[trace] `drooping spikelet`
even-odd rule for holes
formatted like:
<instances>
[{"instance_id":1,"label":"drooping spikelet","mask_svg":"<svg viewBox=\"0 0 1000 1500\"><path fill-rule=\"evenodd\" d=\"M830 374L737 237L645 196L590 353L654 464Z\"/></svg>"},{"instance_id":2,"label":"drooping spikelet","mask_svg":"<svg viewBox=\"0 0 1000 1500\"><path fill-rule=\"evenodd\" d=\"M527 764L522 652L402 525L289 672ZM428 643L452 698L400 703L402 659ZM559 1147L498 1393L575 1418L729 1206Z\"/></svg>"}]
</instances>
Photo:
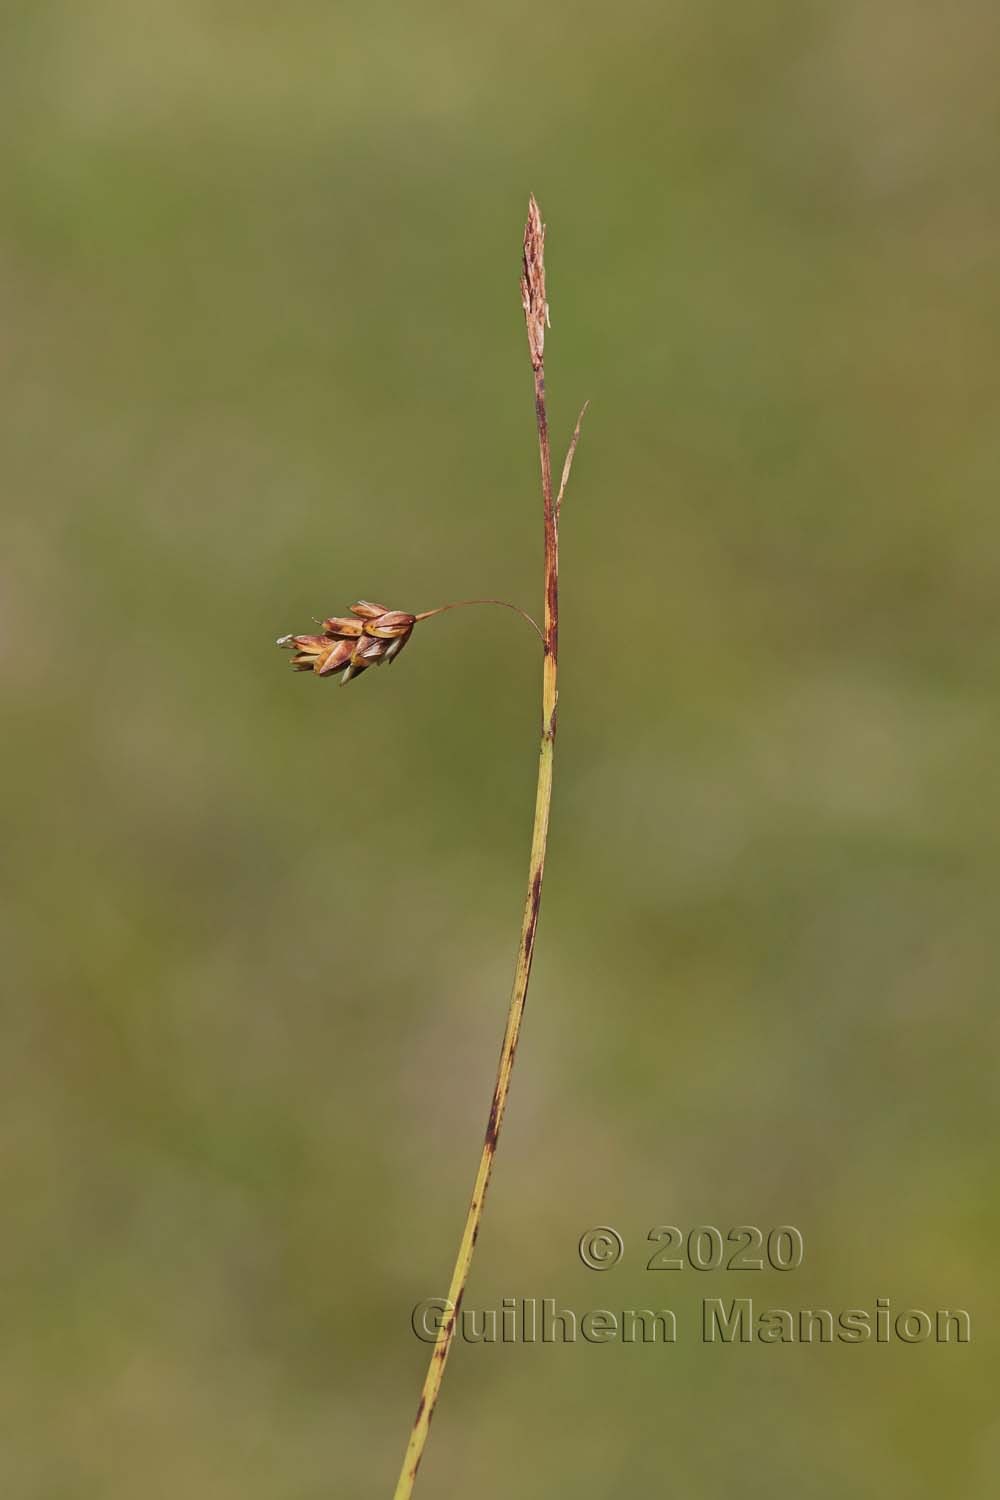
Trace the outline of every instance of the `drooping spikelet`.
<instances>
[{"instance_id":1,"label":"drooping spikelet","mask_svg":"<svg viewBox=\"0 0 1000 1500\"><path fill-rule=\"evenodd\" d=\"M393 661L407 643L417 619L412 613L391 610L369 601L358 601L350 607L352 617L331 617L323 621L323 635L288 635L278 639L277 646L296 651L290 665L297 671L312 671L321 677L339 675L342 685L371 667Z\"/></svg>"}]
</instances>

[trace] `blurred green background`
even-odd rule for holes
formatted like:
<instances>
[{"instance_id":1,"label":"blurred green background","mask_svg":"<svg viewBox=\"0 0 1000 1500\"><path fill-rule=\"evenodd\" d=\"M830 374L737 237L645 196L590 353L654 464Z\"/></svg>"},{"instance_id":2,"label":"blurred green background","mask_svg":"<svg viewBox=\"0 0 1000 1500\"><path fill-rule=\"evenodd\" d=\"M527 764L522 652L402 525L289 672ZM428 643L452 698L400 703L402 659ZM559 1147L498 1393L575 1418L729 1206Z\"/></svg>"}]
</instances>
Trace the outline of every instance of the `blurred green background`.
<instances>
[{"instance_id":1,"label":"blurred green background","mask_svg":"<svg viewBox=\"0 0 1000 1500\"><path fill-rule=\"evenodd\" d=\"M574 1309L674 1306L682 1328L675 1347L457 1347L417 1493L432 1496L991 1496L1000 1470L995 1313L1000 817L999 453L1000 25L993 3L866 0L507 5L7 0L1 47L2 532L4 1099L0 1491L16 1500L299 1500L390 1495L428 1354L409 1329L412 1304L445 1291L485 1122L521 911L535 770L539 657L527 628L499 610L450 615L421 628L400 666L341 690L292 673L271 642L364 594L403 609L488 593L539 608L541 544L530 380L516 278L527 193L537 193L548 223L550 410L560 456L581 400L592 399L563 524L563 670L553 838L532 999L468 1306L547 1295ZM695 1334L699 1299L741 1295L763 1305L968 1307L970 1346L706 1348ZM797 1273L649 1273L647 1230L661 1224L797 1224L807 1251ZM582 1267L575 1244L592 1224L617 1226L627 1254L603 1276Z\"/></svg>"}]
</instances>

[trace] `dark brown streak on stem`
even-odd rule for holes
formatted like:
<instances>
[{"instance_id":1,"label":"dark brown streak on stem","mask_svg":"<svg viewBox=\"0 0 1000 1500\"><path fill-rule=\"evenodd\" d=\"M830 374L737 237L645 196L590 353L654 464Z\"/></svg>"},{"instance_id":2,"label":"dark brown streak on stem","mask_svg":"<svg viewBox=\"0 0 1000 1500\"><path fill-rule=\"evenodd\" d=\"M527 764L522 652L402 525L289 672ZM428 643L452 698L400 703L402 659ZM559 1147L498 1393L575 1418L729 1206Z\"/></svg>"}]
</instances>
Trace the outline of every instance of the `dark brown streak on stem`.
<instances>
[{"instance_id":1,"label":"dark brown streak on stem","mask_svg":"<svg viewBox=\"0 0 1000 1500\"><path fill-rule=\"evenodd\" d=\"M496 1145L498 1120L499 1100L495 1090L492 1100L485 1135L485 1143L488 1149L494 1150Z\"/></svg>"}]
</instances>

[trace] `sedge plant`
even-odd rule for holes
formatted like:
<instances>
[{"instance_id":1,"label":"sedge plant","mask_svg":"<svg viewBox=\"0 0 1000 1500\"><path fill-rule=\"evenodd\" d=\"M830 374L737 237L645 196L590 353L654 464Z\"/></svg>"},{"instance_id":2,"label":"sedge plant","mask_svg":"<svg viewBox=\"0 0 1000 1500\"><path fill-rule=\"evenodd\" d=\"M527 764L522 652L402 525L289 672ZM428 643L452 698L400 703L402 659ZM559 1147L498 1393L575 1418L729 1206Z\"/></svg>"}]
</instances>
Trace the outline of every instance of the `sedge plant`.
<instances>
[{"instance_id":1,"label":"sedge plant","mask_svg":"<svg viewBox=\"0 0 1000 1500\"><path fill-rule=\"evenodd\" d=\"M425 1377L393 1500L410 1500L440 1393L467 1282L505 1113L530 979L541 899L550 816L557 717L559 621L559 518L586 407L581 411L566 454L558 490L554 489L545 391L544 344L549 321L544 262L545 229L536 200L531 196L524 234L520 289L528 337L540 463L544 546L544 601L541 627L527 612L501 599L460 600L415 614L363 600L351 605L349 615L322 620L322 634L282 636L277 645L293 650L292 667L347 683L372 667L394 662L420 622L471 604L497 604L520 613L540 636L542 650L542 718L535 803L527 885L508 1014L475 1182L439 1329Z\"/></svg>"}]
</instances>

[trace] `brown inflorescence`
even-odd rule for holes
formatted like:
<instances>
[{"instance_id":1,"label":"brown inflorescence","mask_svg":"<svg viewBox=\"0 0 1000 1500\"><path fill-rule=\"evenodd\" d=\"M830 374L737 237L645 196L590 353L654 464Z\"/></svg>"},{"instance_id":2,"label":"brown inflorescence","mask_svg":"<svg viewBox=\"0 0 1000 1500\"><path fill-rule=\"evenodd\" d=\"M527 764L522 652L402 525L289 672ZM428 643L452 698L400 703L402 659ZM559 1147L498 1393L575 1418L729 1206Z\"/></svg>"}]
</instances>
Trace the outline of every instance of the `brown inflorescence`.
<instances>
[{"instance_id":1,"label":"brown inflorescence","mask_svg":"<svg viewBox=\"0 0 1000 1500\"><path fill-rule=\"evenodd\" d=\"M417 619L412 613L391 610L367 600L350 605L351 615L347 617L331 617L322 621L323 635L289 635L278 639L278 646L295 651L291 665L297 671L311 671L323 677L339 674L342 685L371 667L393 661L407 643Z\"/></svg>"}]
</instances>

